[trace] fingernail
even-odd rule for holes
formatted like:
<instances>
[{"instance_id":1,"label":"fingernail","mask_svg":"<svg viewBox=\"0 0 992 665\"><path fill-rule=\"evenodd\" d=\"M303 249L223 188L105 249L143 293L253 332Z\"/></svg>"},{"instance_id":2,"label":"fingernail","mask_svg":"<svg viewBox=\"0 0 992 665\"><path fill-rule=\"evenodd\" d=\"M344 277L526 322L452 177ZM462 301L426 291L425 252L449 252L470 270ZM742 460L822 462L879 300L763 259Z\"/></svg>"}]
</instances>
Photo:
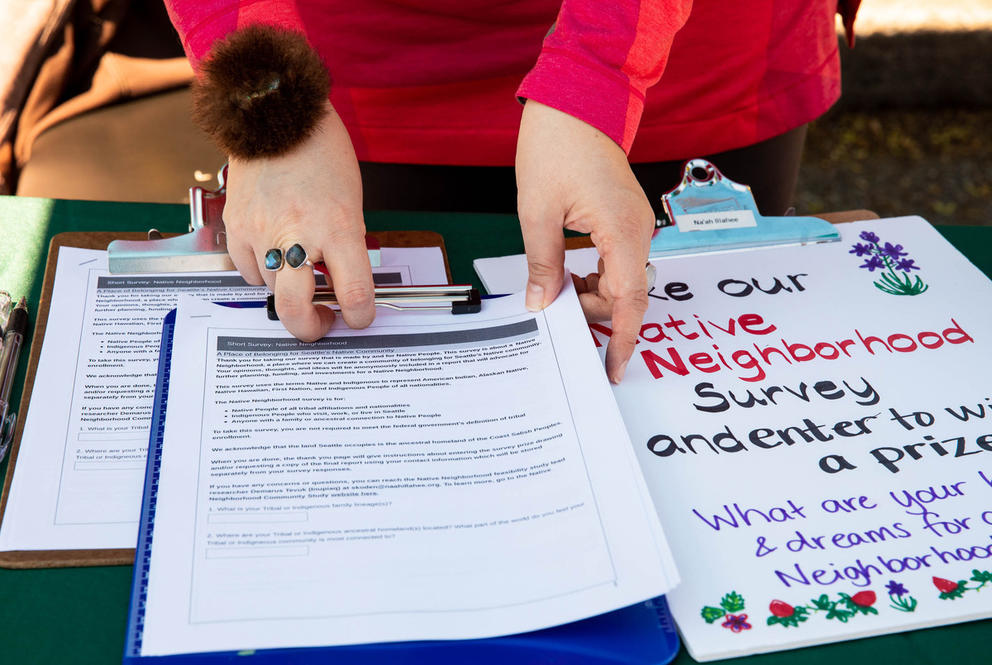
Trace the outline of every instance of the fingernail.
<instances>
[{"instance_id":1,"label":"fingernail","mask_svg":"<svg viewBox=\"0 0 992 665\"><path fill-rule=\"evenodd\" d=\"M611 383L616 385L620 383L624 375L629 361L624 361L617 369L610 378Z\"/></svg>"},{"instance_id":2,"label":"fingernail","mask_svg":"<svg viewBox=\"0 0 992 665\"><path fill-rule=\"evenodd\" d=\"M539 311L543 308L544 302L544 289L539 285L532 282L529 282L527 287L525 301L526 308L530 311Z\"/></svg>"}]
</instances>

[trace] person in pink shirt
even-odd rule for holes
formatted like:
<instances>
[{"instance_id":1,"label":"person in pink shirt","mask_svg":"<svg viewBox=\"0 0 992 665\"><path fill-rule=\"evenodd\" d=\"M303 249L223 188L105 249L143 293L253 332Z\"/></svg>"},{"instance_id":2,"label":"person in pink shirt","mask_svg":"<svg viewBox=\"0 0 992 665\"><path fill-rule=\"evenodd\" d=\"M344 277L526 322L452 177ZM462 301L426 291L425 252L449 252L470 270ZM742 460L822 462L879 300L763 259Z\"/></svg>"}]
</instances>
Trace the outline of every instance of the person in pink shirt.
<instances>
[{"instance_id":1,"label":"person in pink shirt","mask_svg":"<svg viewBox=\"0 0 992 665\"><path fill-rule=\"evenodd\" d=\"M715 0L510 0L384 0L307 2L286 0L167 0L168 9L198 76L194 88L195 118L230 157L225 215L230 255L247 281L272 288L281 320L296 337L310 341L327 333L335 314L311 303L315 283L311 270L265 269L268 250L282 249L278 267L301 246L310 261L325 261L347 325L364 328L374 319L373 284L364 245L363 174L366 205L382 196L422 198L439 181L467 183L462 194L492 189L515 201L528 258L527 307L537 311L555 299L563 280L563 228L589 233L603 260L596 279L577 280L588 319L612 319L613 331L605 364L610 381L621 381L648 304L645 265L656 215L644 189L673 186L672 181L653 185L685 159L707 155L732 178L742 179L721 160L759 166L747 177L765 214L783 214L793 187L806 123L825 112L841 93L834 18L837 1L755 0L746 3ZM848 28L858 1L842 1ZM427 206L442 209L446 203L437 196Z\"/></svg>"}]
</instances>

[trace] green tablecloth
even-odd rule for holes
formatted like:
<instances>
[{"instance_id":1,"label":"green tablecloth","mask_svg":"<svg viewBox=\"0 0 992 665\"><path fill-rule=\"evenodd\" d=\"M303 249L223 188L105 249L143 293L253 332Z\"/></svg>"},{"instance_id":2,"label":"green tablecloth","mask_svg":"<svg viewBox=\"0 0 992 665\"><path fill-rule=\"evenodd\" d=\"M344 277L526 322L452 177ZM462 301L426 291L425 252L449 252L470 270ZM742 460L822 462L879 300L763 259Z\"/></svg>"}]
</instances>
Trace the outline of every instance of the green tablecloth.
<instances>
[{"instance_id":1,"label":"green tablecloth","mask_svg":"<svg viewBox=\"0 0 992 665\"><path fill-rule=\"evenodd\" d=\"M0 570L0 663L108 663L121 662L131 575L131 567L92 568L39 570ZM180 205L86 202L0 197L0 287L18 296L27 293L31 309L37 308L48 242L53 234L65 231L142 231L153 227L165 232L185 232L189 209ZM992 621L980 621L748 658L747 662L756 665L781 665L801 661L804 665L869 663L983 665L992 664ZM425 213L368 213L367 225L370 230L434 230L444 235L454 281L479 283L470 264L474 257L522 253L523 246L515 218L509 216ZM992 276L992 228L942 227L938 230L987 274ZM27 356L25 348L14 396L17 404ZM693 663L683 648L676 663Z\"/></svg>"}]
</instances>

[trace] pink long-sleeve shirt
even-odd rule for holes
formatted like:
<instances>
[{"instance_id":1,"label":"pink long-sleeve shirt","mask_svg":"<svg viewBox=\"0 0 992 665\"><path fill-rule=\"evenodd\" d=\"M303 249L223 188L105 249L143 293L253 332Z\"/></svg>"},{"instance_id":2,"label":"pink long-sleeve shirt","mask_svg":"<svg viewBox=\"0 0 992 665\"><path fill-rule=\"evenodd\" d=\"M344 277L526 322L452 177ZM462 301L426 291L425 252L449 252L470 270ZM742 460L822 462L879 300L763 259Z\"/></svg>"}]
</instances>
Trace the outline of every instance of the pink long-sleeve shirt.
<instances>
[{"instance_id":1,"label":"pink long-sleeve shirt","mask_svg":"<svg viewBox=\"0 0 992 665\"><path fill-rule=\"evenodd\" d=\"M346 124L360 160L383 162L470 165L512 165L521 110L518 98L534 99L586 121L615 140L637 162L688 158L748 145L795 128L823 113L840 95L840 80L834 17L837 0L611 0L323 0L167 0L168 8L194 68L208 54L214 42L240 27L260 22L302 32L326 62L332 81L330 100Z\"/></svg>"}]
</instances>

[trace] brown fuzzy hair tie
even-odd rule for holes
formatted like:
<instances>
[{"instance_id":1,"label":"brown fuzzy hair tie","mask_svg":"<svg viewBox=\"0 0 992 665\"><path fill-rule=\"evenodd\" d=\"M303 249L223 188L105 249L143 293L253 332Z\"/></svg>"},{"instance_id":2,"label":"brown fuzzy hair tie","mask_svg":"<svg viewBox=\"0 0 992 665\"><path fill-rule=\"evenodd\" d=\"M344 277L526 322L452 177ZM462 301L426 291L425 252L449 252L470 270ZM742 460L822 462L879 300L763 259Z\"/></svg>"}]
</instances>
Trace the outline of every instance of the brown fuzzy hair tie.
<instances>
[{"instance_id":1,"label":"brown fuzzy hair tie","mask_svg":"<svg viewBox=\"0 0 992 665\"><path fill-rule=\"evenodd\" d=\"M330 82L328 73L319 56L300 33L264 25L252 25L237 31L215 45L201 66L200 75L193 85L193 119L218 145L228 156L244 159L277 156L287 152L311 136L326 111Z\"/></svg>"}]
</instances>

